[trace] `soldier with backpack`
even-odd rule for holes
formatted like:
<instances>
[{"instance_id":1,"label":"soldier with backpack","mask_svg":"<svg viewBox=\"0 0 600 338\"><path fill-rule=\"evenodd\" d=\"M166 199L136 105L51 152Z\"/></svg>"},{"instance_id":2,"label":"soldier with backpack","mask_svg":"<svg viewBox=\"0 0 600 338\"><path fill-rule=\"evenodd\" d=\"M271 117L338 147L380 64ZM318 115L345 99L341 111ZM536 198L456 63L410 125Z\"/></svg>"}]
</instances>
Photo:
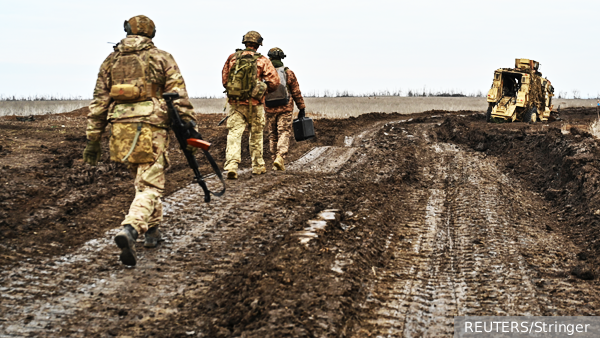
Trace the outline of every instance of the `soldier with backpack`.
<instances>
[{"instance_id":1,"label":"soldier with backpack","mask_svg":"<svg viewBox=\"0 0 600 338\"><path fill-rule=\"evenodd\" d=\"M285 171L285 167L284 160L288 152L292 126L292 115L294 102L300 111L299 115L304 116L305 112L305 104L300 89L298 81L293 71L286 67L281 60L286 57L283 51L276 47L269 50L267 55L276 69L280 78L280 83L275 91L267 95L265 101L267 116L267 127L270 149L273 161L273 170Z\"/></svg>"},{"instance_id":2,"label":"soldier with backpack","mask_svg":"<svg viewBox=\"0 0 600 338\"><path fill-rule=\"evenodd\" d=\"M101 65L94 92L94 97L91 103L86 132L88 143L83 153L83 161L95 167L101 156L101 137L107 125L111 123L110 156L112 161L126 163L136 175L135 182L135 197L125 218L122 223L123 228L114 238L117 245L121 250L120 260L127 265L136 265L135 241L139 235L145 234L145 247L155 247L161 237L158 228L162 220L162 198L165 187L165 168L169 166L168 154L169 138L169 120L166 103L161 95L166 92L175 92L179 94L179 99L173 101L180 113L182 120L195 122L195 114L187 95L186 88L182 75L174 59L170 54L155 47L152 41L156 31L154 23L148 17L141 15L125 21L124 26L127 35Z\"/></svg>"},{"instance_id":3,"label":"soldier with backpack","mask_svg":"<svg viewBox=\"0 0 600 338\"><path fill-rule=\"evenodd\" d=\"M238 50L229 56L222 70L222 83L226 90L230 109L227 121L228 134L227 138L226 159L224 168L227 172L227 179L237 179L238 166L241 160L241 138L247 124L250 126L249 144L252 163L252 173L258 175L263 174L266 170L263 158L263 131L265 123L264 98L266 93L274 91L280 82L277 72L269 60L256 51L262 44L263 39L257 31L251 31L244 35L242 43L247 47L243 50Z\"/></svg>"}]
</instances>

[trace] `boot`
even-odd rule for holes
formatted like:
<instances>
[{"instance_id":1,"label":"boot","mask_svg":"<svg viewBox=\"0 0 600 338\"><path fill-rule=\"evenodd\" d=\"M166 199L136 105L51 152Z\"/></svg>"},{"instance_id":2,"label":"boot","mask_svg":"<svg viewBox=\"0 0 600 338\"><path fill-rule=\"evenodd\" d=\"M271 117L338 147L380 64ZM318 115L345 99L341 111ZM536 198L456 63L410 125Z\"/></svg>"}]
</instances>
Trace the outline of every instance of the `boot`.
<instances>
[{"instance_id":1,"label":"boot","mask_svg":"<svg viewBox=\"0 0 600 338\"><path fill-rule=\"evenodd\" d=\"M276 170L285 171L284 160L280 155L277 155L277 157L273 164L273 170Z\"/></svg>"},{"instance_id":2,"label":"boot","mask_svg":"<svg viewBox=\"0 0 600 338\"><path fill-rule=\"evenodd\" d=\"M145 234L145 236L144 247L149 248L155 248L158 244L158 243L161 239L161 234L157 226L150 228Z\"/></svg>"},{"instance_id":3,"label":"boot","mask_svg":"<svg viewBox=\"0 0 600 338\"><path fill-rule=\"evenodd\" d=\"M117 245L121 250L120 259L123 264L131 266L135 266L137 258L136 259L135 242L138 236L138 233L131 225L127 224L115 237L114 239Z\"/></svg>"},{"instance_id":4,"label":"boot","mask_svg":"<svg viewBox=\"0 0 600 338\"><path fill-rule=\"evenodd\" d=\"M237 179L238 177L237 171L233 169L232 169L228 171L227 175L227 179Z\"/></svg>"},{"instance_id":5,"label":"boot","mask_svg":"<svg viewBox=\"0 0 600 338\"><path fill-rule=\"evenodd\" d=\"M252 174L256 175L260 175L266 172L266 168L264 166L262 167L257 167L253 168L252 173Z\"/></svg>"}]
</instances>

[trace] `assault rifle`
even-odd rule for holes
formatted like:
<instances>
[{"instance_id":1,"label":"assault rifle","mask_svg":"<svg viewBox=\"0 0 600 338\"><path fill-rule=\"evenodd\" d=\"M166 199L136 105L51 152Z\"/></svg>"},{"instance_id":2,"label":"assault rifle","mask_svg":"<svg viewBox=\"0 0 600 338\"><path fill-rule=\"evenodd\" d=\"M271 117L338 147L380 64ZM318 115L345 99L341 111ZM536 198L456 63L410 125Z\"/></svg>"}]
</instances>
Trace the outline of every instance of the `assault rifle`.
<instances>
[{"instance_id":1,"label":"assault rifle","mask_svg":"<svg viewBox=\"0 0 600 338\"><path fill-rule=\"evenodd\" d=\"M229 117L230 116L227 116L221 120L217 125L217 126L221 126Z\"/></svg>"},{"instance_id":2,"label":"assault rifle","mask_svg":"<svg viewBox=\"0 0 600 338\"><path fill-rule=\"evenodd\" d=\"M178 141L181 149L185 156L189 165L194 172L194 178L204 191L205 196L204 201L209 203L211 194L218 197L224 195L226 188L225 183L220 170L212 157L208 151L211 144L203 140L201 134L194 129L196 125L194 121L183 122L176 107L174 106L173 101L179 98L179 94L171 92L162 95L166 102L168 109L169 116L171 120L171 126ZM198 168L198 164L193 152L188 149L188 145L201 149L209 162L216 175L220 180L223 186L221 191L216 193L209 190Z\"/></svg>"}]
</instances>

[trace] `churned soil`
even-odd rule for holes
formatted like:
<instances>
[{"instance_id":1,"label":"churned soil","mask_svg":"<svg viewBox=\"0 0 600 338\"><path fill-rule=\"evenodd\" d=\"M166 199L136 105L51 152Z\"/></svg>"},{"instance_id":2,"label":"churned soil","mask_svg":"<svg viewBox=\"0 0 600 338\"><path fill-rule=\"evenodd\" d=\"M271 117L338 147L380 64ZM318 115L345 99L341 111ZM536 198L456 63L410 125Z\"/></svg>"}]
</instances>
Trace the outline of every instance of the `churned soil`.
<instances>
[{"instance_id":1,"label":"churned soil","mask_svg":"<svg viewBox=\"0 0 600 338\"><path fill-rule=\"evenodd\" d=\"M589 132L589 125L597 117L595 109L570 108L553 115L551 123L485 123L484 112L431 111L412 115L370 113L351 119L315 119L316 139L297 143L293 139L286 172L273 172L265 136L265 151L268 173L256 177L244 171L236 181L229 181L227 194L205 205L200 188L189 184L192 176L175 144L171 144L172 167L167 173L168 186L165 201L164 241L154 250L145 250L138 239L139 264L133 269L121 266L112 238L133 197L132 178L125 166L108 162L107 142L103 142L103 163L96 168L82 164L86 108L67 114L36 117L36 121L20 122L11 117L0 119L0 265L0 336L258 337L299 337L452 336L454 315L511 315L570 316L599 314L600 206L600 151L598 142ZM211 152L221 166L224 160L227 129L215 126L221 115L198 115L201 133L213 144ZM245 134L240 169L251 166ZM202 160L202 173L210 173L207 162ZM212 187L219 187L214 179L207 180Z\"/></svg>"},{"instance_id":2,"label":"churned soil","mask_svg":"<svg viewBox=\"0 0 600 338\"><path fill-rule=\"evenodd\" d=\"M108 144L109 130L105 133L102 143L102 161L96 168L83 163L82 154L86 144L85 130L86 116L89 111L86 107L69 113L35 116L33 121L18 121L16 116L0 117L0 222L0 265L15 263L23 259L64 253L118 225L124 217L134 196L133 176L124 164L110 162ZM390 115L378 115L342 120L316 120L315 124L319 131L319 138L297 144L292 136L288 161L296 159L314 146L334 144L361 128L362 122L376 119L391 119ZM224 162L227 132L225 125L216 126L223 116L212 114L198 114L198 118L201 135L212 144L210 153L221 168ZM191 182L193 174L173 137L169 157L172 165L167 172L166 196ZM243 136L241 169L251 167L248 143L248 131ZM264 138L264 156L269 170L272 163L266 132ZM212 173L207 161L197 156L203 175Z\"/></svg>"}]
</instances>

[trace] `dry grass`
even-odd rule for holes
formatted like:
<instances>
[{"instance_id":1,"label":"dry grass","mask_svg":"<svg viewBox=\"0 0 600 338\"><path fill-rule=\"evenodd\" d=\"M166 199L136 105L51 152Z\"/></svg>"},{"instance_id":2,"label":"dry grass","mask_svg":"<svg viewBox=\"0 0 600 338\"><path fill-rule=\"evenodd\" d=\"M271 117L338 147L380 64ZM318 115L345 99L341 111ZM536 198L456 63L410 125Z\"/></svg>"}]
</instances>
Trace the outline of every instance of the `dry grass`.
<instances>
[{"instance_id":1,"label":"dry grass","mask_svg":"<svg viewBox=\"0 0 600 338\"><path fill-rule=\"evenodd\" d=\"M444 97L355 97L333 98L306 98L307 112L312 112L314 117L339 118L346 118L372 112L391 113L395 112L406 114L415 113L432 110L444 110L451 111L466 110L483 111L487 109L487 102L485 98L478 98L462 97L458 98Z\"/></svg>"},{"instance_id":2,"label":"dry grass","mask_svg":"<svg viewBox=\"0 0 600 338\"><path fill-rule=\"evenodd\" d=\"M451 111L468 110L483 111L487 109L487 101L483 98L477 98L463 97L459 98L439 97L395 97L336 97L338 98L327 97L305 98L306 108L307 113L316 118L344 118L372 112L381 112L390 113L395 112L408 114L421 112L431 110L447 110ZM225 99L191 99L197 113L223 113L223 108L225 103Z\"/></svg>"},{"instance_id":3,"label":"dry grass","mask_svg":"<svg viewBox=\"0 0 600 338\"><path fill-rule=\"evenodd\" d=\"M8 116L12 115L23 116L61 113L68 112L87 106L90 102L90 100L61 100L39 101L17 100L15 101L0 101L0 116Z\"/></svg>"},{"instance_id":4,"label":"dry grass","mask_svg":"<svg viewBox=\"0 0 600 338\"><path fill-rule=\"evenodd\" d=\"M381 112L390 113L395 112L407 114L433 110L441 110L456 111L461 110L484 111L488 108L486 98L468 97L404 97L392 96L390 97L313 97L305 98L307 113L316 118L344 118L372 112ZM64 100L62 101L0 101L0 116L15 115L23 116L67 112L89 105L90 100ZM216 99L191 99L197 113L206 114L215 114L222 113L225 102L224 98ZM554 99L555 110L560 104L561 108L584 106L588 107L596 105L596 100L572 99Z\"/></svg>"},{"instance_id":5,"label":"dry grass","mask_svg":"<svg viewBox=\"0 0 600 338\"><path fill-rule=\"evenodd\" d=\"M558 109L558 107L562 108L573 107L592 107L596 106L598 100L594 99L561 99L553 98L552 103L554 107L554 110Z\"/></svg>"}]
</instances>

